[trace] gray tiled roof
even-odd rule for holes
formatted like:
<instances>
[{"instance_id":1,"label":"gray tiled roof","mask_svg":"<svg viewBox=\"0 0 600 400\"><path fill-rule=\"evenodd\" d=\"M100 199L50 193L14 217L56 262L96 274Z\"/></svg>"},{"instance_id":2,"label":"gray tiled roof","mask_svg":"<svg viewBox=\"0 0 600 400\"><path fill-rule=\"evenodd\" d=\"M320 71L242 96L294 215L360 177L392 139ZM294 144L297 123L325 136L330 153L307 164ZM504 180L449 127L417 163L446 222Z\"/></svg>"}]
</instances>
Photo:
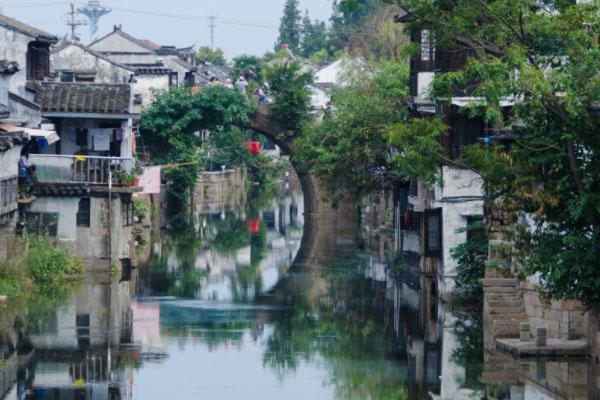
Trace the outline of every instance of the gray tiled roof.
<instances>
[{"instance_id":1,"label":"gray tiled roof","mask_svg":"<svg viewBox=\"0 0 600 400\"><path fill-rule=\"evenodd\" d=\"M39 40L51 42L57 42L58 38L57 37L39 29L26 24L4 15L0 14L0 26L3 26L9 29L12 29L21 33Z\"/></svg>"},{"instance_id":2,"label":"gray tiled roof","mask_svg":"<svg viewBox=\"0 0 600 400\"><path fill-rule=\"evenodd\" d=\"M38 86L36 100L44 112L92 113L109 114L126 114L130 112L131 87L126 85L89 84L44 82Z\"/></svg>"}]
</instances>

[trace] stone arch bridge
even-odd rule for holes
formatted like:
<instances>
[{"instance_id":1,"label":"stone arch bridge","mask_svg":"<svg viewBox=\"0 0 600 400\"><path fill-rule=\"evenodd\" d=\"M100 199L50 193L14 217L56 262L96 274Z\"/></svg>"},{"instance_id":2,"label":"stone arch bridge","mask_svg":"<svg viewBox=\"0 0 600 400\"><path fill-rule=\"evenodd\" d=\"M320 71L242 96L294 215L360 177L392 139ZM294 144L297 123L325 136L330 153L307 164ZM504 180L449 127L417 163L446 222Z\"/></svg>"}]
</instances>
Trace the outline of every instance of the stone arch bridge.
<instances>
[{"instance_id":1,"label":"stone arch bridge","mask_svg":"<svg viewBox=\"0 0 600 400\"><path fill-rule=\"evenodd\" d=\"M294 264L294 268L299 269L310 268L324 264L341 251L346 251L354 248L356 236L356 206L350 202L342 202L339 206L334 208L330 202L324 200L325 194L323 187L316 177L298 170L295 161L296 149L294 142L295 135L286 135L291 139L283 139L282 130L272 118L268 106L260 105L258 111L252 115L250 125L241 127L261 134L278 145L284 154L288 155L299 176L304 198L304 232L301 246Z\"/></svg>"}]
</instances>

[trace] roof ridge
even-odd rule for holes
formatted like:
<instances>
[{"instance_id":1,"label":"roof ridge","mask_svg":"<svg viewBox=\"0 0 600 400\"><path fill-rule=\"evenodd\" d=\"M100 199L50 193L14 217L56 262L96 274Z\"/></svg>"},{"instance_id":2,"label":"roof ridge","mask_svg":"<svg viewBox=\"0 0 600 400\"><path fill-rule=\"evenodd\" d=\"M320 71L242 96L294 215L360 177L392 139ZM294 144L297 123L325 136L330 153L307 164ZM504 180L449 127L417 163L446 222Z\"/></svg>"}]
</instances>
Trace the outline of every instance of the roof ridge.
<instances>
[{"instance_id":1,"label":"roof ridge","mask_svg":"<svg viewBox=\"0 0 600 400\"><path fill-rule=\"evenodd\" d=\"M4 26L13 29L26 35L38 39L43 39L47 41L56 42L58 41L58 37L33 26L20 21L16 19L0 13L0 26Z\"/></svg>"},{"instance_id":2,"label":"roof ridge","mask_svg":"<svg viewBox=\"0 0 600 400\"><path fill-rule=\"evenodd\" d=\"M62 46L50 51L52 52L57 52L63 50L69 46L73 45L82 49L86 51L92 55L102 59L112 64L128 70L134 72L134 69L109 57L98 52L93 50L87 46L77 42L69 42Z\"/></svg>"}]
</instances>

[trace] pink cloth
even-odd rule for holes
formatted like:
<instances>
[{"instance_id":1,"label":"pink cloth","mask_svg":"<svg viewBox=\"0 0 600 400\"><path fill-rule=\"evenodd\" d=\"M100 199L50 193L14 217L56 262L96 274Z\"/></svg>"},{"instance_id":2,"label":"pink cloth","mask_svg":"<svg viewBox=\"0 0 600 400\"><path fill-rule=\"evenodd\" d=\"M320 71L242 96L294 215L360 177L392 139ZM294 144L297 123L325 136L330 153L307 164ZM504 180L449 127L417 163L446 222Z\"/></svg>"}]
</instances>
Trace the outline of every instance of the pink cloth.
<instances>
[{"instance_id":1,"label":"pink cloth","mask_svg":"<svg viewBox=\"0 0 600 400\"><path fill-rule=\"evenodd\" d=\"M142 175L140 178L140 185L143 189L142 193L147 194L161 194L161 166L152 166L150 167L145 167Z\"/></svg>"}]
</instances>

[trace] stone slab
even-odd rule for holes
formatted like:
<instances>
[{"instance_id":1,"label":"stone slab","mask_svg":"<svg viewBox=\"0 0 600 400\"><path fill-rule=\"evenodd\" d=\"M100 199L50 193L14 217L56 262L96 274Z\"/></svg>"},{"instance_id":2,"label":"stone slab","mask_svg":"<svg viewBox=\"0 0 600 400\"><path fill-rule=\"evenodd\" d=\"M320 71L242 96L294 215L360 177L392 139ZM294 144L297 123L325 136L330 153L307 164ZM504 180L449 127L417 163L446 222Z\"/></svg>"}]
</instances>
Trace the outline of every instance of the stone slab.
<instances>
[{"instance_id":1,"label":"stone slab","mask_svg":"<svg viewBox=\"0 0 600 400\"><path fill-rule=\"evenodd\" d=\"M505 338L501 339L496 339L496 347L500 350L511 354L518 357L554 356L587 356L589 348L587 340L577 340L547 339L547 345L543 347L537 346L534 340L522 342L518 339L510 338Z\"/></svg>"}]
</instances>

